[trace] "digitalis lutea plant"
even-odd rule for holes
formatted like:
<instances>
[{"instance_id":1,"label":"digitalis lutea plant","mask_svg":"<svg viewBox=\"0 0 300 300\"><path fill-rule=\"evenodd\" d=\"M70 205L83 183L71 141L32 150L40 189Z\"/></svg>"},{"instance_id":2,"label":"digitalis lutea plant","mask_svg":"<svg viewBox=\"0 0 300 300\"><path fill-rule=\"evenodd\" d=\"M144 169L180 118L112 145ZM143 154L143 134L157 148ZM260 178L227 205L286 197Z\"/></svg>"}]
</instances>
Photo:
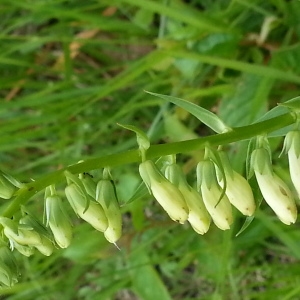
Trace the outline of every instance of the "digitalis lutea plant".
<instances>
[{"instance_id":1,"label":"digitalis lutea plant","mask_svg":"<svg viewBox=\"0 0 300 300\"><path fill-rule=\"evenodd\" d=\"M293 100L279 108L274 117L272 113L264 119L248 126L232 129L214 114L187 101L169 96L151 94L169 101L186 109L218 134L192 141L154 146L150 149L150 142L145 133L131 125L120 125L125 128L136 132L139 149L101 158L100 163L94 159L59 170L45 180L22 184L4 172L0 173L0 198L11 201L0 218L3 239L0 240L0 285L10 286L18 281L18 273L12 251L16 250L26 256L31 256L36 249L45 255L50 255L55 247L66 248L71 244L72 228L64 209L63 202L70 205L78 217L86 221L99 231L102 231L109 242L114 243L120 238L122 231L121 214L115 187L109 174L107 166L136 162L140 163L139 168L140 175L149 191L157 200L172 219L180 223L188 220L196 232L203 234L208 231L210 218L221 230L229 229L233 221L231 205L235 206L241 213L247 216L253 215L255 208L252 191L246 179L229 167L228 158L220 153L219 162L208 156L197 165L197 185L199 193L188 184L179 165L171 162L162 172L152 160L161 156L214 147L253 138L259 135L271 132L297 122L297 114L287 112L287 108L299 110L300 97ZM251 156L251 165L262 193L266 201L284 224L295 223L297 212L295 202L287 186L273 171L269 152L258 143ZM283 148L288 154L292 181L299 195L300 191L297 179L300 173L299 160L299 134L296 130L287 134ZM20 218L19 210L33 194L48 186L45 195L45 226L29 214L23 212ZM98 168L105 168L103 178L98 183L86 172ZM54 184L62 180L64 174L68 180L64 195L55 191Z\"/></svg>"}]
</instances>

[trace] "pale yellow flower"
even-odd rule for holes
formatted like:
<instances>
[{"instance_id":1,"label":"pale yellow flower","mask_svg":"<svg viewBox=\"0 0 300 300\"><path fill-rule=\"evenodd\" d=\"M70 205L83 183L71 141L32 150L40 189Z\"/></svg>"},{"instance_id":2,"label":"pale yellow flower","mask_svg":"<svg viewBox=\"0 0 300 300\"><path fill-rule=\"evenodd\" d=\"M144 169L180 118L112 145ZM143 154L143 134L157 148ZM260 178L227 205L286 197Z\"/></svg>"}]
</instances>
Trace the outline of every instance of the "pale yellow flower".
<instances>
[{"instance_id":1,"label":"pale yellow flower","mask_svg":"<svg viewBox=\"0 0 300 300\"><path fill-rule=\"evenodd\" d=\"M198 163L197 167L197 171L198 187L202 195L204 203L216 226L223 230L231 229L229 228L233 221L232 210L231 205L225 193L221 199L222 190L217 181L214 164L210 160L206 160Z\"/></svg>"},{"instance_id":2,"label":"pale yellow flower","mask_svg":"<svg viewBox=\"0 0 300 300\"><path fill-rule=\"evenodd\" d=\"M139 167L139 171L141 176L149 191L159 203L167 213L171 219L180 223L184 223L188 218L189 210L182 194L179 189L163 176L152 161L148 160L141 163Z\"/></svg>"},{"instance_id":3,"label":"pale yellow flower","mask_svg":"<svg viewBox=\"0 0 300 300\"><path fill-rule=\"evenodd\" d=\"M270 161L269 154L267 150L263 148L260 148L253 151L251 159L252 160L252 164L259 187L264 198L267 203L272 209L283 223L290 225L291 223L295 223L297 216L297 210L296 205L291 192L285 183L273 172Z\"/></svg>"}]
</instances>

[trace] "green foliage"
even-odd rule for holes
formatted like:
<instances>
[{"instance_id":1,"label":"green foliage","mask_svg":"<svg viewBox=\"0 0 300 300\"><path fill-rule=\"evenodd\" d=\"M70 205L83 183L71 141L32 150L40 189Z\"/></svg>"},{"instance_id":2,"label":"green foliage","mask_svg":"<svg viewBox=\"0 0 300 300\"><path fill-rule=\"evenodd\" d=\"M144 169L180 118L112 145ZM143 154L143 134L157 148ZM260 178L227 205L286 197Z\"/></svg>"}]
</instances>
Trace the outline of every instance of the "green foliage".
<instances>
[{"instance_id":1,"label":"green foliage","mask_svg":"<svg viewBox=\"0 0 300 300\"><path fill-rule=\"evenodd\" d=\"M1 299L18 300L89 299L259 299L299 299L300 235L298 225L288 226L281 224L263 201L251 224L234 209L234 224L229 231L223 232L212 226L206 235L200 236L187 224L181 226L171 221L159 206L149 196L139 177L137 163L141 159L137 150L135 134L119 127L117 123L134 125L146 132L152 145L147 152L147 158L156 159L160 156L180 152L177 160L183 167L191 186L195 181L195 167L204 154L202 140L183 143L178 141L203 137L213 146L221 145L229 154L231 163L237 171L244 172L248 144L234 141L246 140L272 126L273 131L269 136L281 137L287 133L293 120L285 115L293 108L297 108L300 82L299 69L300 1L287 1L222 1L144 0L64 1L48 0L15 1L1 0L0 105L1 134L0 151L0 169L28 185L17 193L19 205L31 198L27 204L42 223L43 207L43 188L56 182L58 196L66 200L61 192L65 186L64 169L76 173L89 172L98 180L100 168L110 166L114 177L123 215L123 234L118 244L120 251L89 225L78 219L67 205L67 213L74 224L73 241L68 249L55 249L50 258L37 253L29 258L16 254L20 274L17 285L0 289ZM190 112L144 92L144 90L178 99L185 99L212 112L235 130L216 136ZM271 139L271 148L277 173L284 179L288 178L286 156L277 157L281 150L282 139ZM10 200L1 199L1 213L10 218L12 209ZM250 180L257 203L261 198L255 180ZM296 99L283 106L275 106L292 98ZM247 226L237 237L239 231Z\"/></svg>"}]
</instances>

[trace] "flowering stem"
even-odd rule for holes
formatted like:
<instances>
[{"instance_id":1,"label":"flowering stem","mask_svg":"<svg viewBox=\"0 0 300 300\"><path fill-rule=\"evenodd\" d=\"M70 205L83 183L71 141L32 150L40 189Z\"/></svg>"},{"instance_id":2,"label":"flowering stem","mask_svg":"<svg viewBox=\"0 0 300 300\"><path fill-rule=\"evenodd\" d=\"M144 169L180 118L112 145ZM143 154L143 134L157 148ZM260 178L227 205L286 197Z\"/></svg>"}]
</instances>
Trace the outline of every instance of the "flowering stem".
<instances>
[{"instance_id":1,"label":"flowering stem","mask_svg":"<svg viewBox=\"0 0 300 300\"><path fill-rule=\"evenodd\" d=\"M287 113L282 115L260 122L254 124L236 128L228 132L190 140L151 146L147 151L147 159L149 159L179 153L185 153L201 149L203 149L206 145L215 146L223 145L243 140L246 140L256 136L272 132L292 124L296 121L293 113ZM106 167L114 167L119 165L132 163L141 161L140 152L139 150L131 150L124 152L105 156L84 161L53 172L42 177L37 180L24 185L18 191L15 198L3 211L2 216L10 218L15 212L19 210L20 205L24 204L31 197L48 186L64 180L64 171L67 170L72 173L76 174Z\"/></svg>"}]
</instances>

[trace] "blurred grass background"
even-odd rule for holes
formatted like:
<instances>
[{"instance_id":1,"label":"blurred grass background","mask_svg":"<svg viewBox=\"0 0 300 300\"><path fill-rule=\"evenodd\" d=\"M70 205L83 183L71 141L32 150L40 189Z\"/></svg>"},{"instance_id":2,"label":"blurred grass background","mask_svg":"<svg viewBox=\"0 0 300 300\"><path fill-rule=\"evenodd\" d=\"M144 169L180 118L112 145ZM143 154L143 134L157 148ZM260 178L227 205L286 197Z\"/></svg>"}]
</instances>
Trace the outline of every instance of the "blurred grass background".
<instances>
[{"instance_id":1,"label":"blurred grass background","mask_svg":"<svg viewBox=\"0 0 300 300\"><path fill-rule=\"evenodd\" d=\"M0 47L0 168L25 182L83 159L114 153L137 147L134 135L118 127L115 123L132 124L146 130L154 144L193 138L212 133L187 113L147 94L143 90L180 97L194 102L216 113L231 126L247 125L278 103L299 95L300 75L300 1L222 0L218 1L206 0L97 0L36 0L16 1L0 0ZM85 299L146 300L193 299L300 300L300 232L299 223L289 227L281 224L271 211L263 204L254 221L240 236L235 236L245 221L237 212L233 229L223 233L213 225L205 236L198 236L188 225L180 226L171 221L151 197L145 197L124 206L124 234L119 243L121 251L108 244L102 234L73 218L77 223L71 248L58 250L49 259L37 254L30 258L18 257L21 265L20 283L10 289L0 290L1 299ZM112 170L122 204L129 199L139 182L137 165L126 165ZM243 173L247 142L228 146L234 168ZM278 159L282 140L277 138L273 142L275 168L288 181L287 161L285 157ZM191 156L177 156L192 183L195 179L194 168L201 153L192 153ZM29 204L42 217L43 195L39 194Z\"/></svg>"}]
</instances>

